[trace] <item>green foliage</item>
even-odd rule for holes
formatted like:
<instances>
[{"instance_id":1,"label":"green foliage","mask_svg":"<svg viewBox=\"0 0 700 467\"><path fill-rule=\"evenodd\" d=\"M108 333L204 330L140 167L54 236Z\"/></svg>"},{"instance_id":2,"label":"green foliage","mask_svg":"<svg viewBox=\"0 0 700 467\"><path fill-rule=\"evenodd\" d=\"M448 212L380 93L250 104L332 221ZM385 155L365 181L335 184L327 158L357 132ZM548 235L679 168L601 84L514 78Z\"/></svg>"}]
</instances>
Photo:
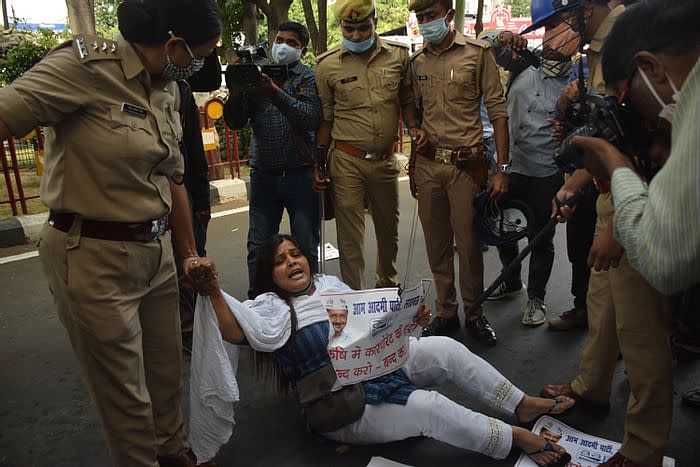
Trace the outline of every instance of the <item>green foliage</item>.
<instances>
[{"instance_id":1,"label":"green foliage","mask_svg":"<svg viewBox=\"0 0 700 467\"><path fill-rule=\"evenodd\" d=\"M223 13L223 20L222 43L223 47L227 50L232 48L233 43L237 41L241 38L243 11L243 4L242 0L218 0L218 4Z\"/></svg>"},{"instance_id":2,"label":"green foliage","mask_svg":"<svg viewBox=\"0 0 700 467\"><path fill-rule=\"evenodd\" d=\"M117 34L118 30L117 7L121 0L95 0L95 19L97 35L110 39L112 38Z\"/></svg>"},{"instance_id":3,"label":"green foliage","mask_svg":"<svg viewBox=\"0 0 700 467\"><path fill-rule=\"evenodd\" d=\"M503 5L511 5L511 13L512 17L530 17L530 0L504 0Z\"/></svg>"},{"instance_id":4,"label":"green foliage","mask_svg":"<svg viewBox=\"0 0 700 467\"><path fill-rule=\"evenodd\" d=\"M0 61L0 84L8 84L15 80L37 63L54 47L58 44L57 36L50 30L43 29L36 32L22 32L23 37L19 45L8 51L6 59Z\"/></svg>"}]
</instances>

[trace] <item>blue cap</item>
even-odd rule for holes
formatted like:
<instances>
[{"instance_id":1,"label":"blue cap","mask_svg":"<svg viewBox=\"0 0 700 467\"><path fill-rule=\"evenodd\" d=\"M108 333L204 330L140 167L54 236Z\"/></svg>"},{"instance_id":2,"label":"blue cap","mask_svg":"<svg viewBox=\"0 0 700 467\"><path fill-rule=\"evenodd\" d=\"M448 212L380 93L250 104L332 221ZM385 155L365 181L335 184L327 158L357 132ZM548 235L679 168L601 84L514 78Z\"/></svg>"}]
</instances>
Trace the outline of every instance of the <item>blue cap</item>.
<instances>
[{"instance_id":1,"label":"blue cap","mask_svg":"<svg viewBox=\"0 0 700 467\"><path fill-rule=\"evenodd\" d=\"M583 5L584 0L532 0L531 5L531 16L532 24L524 30L523 30L521 34L526 34L542 27L545 22L557 14Z\"/></svg>"}]
</instances>

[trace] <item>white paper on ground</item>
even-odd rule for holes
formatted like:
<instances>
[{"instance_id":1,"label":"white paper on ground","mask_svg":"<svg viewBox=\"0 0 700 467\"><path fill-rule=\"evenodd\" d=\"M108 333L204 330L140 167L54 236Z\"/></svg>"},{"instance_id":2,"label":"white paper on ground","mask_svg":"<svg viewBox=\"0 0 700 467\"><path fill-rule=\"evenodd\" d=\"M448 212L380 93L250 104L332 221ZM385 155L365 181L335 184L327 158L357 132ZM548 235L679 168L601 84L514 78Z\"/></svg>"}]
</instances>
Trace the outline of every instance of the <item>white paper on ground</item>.
<instances>
[{"instance_id":1,"label":"white paper on ground","mask_svg":"<svg viewBox=\"0 0 700 467\"><path fill-rule=\"evenodd\" d=\"M377 456L373 456L370 461L367 467L412 467L408 465L400 463L381 457Z\"/></svg>"},{"instance_id":2,"label":"white paper on ground","mask_svg":"<svg viewBox=\"0 0 700 467\"><path fill-rule=\"evenodd\" d=\"M325 255L324 259L327 261L329 260L338 259L339 257L339 250L330 243L328 242L326 243L325 244L325 249L324 251ZM317 253L320 257L320 247L318 247L317 249Z\"/></svg>"},{"instance_id":3,"label":"white paper on ground","mask_svg":"<svg viewBox=\"0 0 700 467\"><path fill-rule=\"evenodd\" d=\"M578 467L594 467L606 461L619 450L621 444L616 442L586 434L572 428L558 420L546 415L539 418L533 427L532 432L543 435L565 449L570 454L572 458L569 464ZM522 453L514 467L537 467L537 463ZM675 467L675 460L664 456L662 467Z\"/></svg>"}]
</instances>

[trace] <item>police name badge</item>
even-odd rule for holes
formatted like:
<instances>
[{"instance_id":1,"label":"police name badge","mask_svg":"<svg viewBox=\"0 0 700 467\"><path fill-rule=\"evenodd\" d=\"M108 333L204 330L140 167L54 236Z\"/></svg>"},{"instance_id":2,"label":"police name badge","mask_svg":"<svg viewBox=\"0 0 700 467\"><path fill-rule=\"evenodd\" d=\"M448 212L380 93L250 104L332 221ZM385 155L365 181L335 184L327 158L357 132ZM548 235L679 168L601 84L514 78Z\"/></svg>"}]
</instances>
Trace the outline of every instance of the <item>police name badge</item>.
<instances>
[{"instance_id":1,"label":"police name badge","mask_svg":"<svg viewBox=\"0 0 700 467\"><path fill-rule=\"evenodd\" d=\"M428 80L428 75L417 75L415 80L422 81Z\"/></svg>"},{"instance_id":2,"label":"police name badge","mask_svg":"<svg viewBox=\"0 0 700 467\"><path fill-rule=\"evenodd\" d=\"M144 119L148 116L148 110L144 108L131 104L126 103L122 103L121 110L124 113L138 117Z\"/></svg>"}]
</instances>

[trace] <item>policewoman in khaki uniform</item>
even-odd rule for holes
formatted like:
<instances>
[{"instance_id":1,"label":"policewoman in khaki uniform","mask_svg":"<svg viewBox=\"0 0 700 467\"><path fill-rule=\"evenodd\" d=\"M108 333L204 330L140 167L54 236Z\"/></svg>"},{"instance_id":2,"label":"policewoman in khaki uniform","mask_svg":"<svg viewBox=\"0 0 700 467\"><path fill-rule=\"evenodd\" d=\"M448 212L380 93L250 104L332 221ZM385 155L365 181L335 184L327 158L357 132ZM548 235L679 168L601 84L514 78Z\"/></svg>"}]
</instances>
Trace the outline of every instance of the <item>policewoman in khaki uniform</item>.
<instances>
[{"instance_id":1,"label":"policewoman in khaki uniform","mask_svg":"<svg viewBox=\"0 0 700 467\"><path fill-rule=\"evenodd\" d=\"M508 190L508 131L505 101L495 60L487 42L466 38L458 32L448 29L454 15L451 0L413 0L408 8L415 11L425 46L412 57L413 84L419 106L422 110L422 129L425 133L419 140L415 156L409 166L412 190L417 197L429 262L433 274L437 297L436 309L438 315L424 331L424 335L444 335L459 328L458 307L455 288L453 238L459 255L459 284L465 310L475 301L483 290L483 262L481 246L473 224L475 196L487 182L487 164L482 138L483 130L479 113L482 97L493 125L499 165L489 188L491 196L499 197ZM480 309L466 319L467 330L476 338L490 345L497 343L495 333Z\"/></svg>"},{"instance_id":2,"label":"policewoman in khaki uniform","mask_svg":"<svg viewBox=\"0 0 700 467\"><path fill-rule=\"evenodd\" d=\"M393 154L393 147L398 137L398 123L401 116L411 132L416 132L415 107L409 65L408 48L402 44L389 42L379 37L375 30L376 23L374 3L370 0L338 0L334 6L334 14L341 26L343 37L341 45L318 57L316 80L319 95L322 101L324 119L317 136L317 145L329 147L330 167L333 182L337 236L340 254L340 269L343 280L354 289L365 289L364 265L364 200L367 196L374 223L377 243L376 287L396 286L398 282L396 263L398 247L398 176L400 168ZM316 170L315 183L318 190L326 187Z\"/></svg>"},{"instance_id":3,"label":"policewoman in khaki uniform","mask_svg":"<svg viewBox=\"0 0 700 467\"><path fill-rule=\"evenodd\" d=\"M169 229L188 276L205 281L214 273L200 267L192 233L188 202L183 182L183 159L178 144L183 136L177 111L179 95L175 80L188 77L197 70L216 45L221 31L220 13L214 0L126 0L118 9L120 35L114 42L83 34L61 45L11 85L0 89L0 138L24 134L40 125L45 127L46 142L45 171L41 183L41 199L51 210L40 239L40 258L59 312L104 427L115 466L191 466L195 462L186 442L180 405L182 357L177 282Z\"/></svg>"}]
</instances>

